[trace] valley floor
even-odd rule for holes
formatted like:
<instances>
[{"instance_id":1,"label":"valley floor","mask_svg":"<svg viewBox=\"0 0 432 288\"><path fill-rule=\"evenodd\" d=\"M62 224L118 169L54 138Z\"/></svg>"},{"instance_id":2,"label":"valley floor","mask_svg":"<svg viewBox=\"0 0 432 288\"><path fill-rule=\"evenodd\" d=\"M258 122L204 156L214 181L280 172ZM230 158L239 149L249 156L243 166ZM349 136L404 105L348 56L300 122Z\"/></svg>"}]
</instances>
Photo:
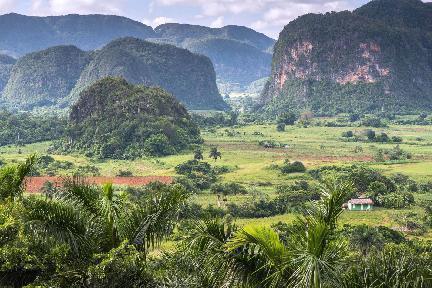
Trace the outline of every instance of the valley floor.
<instances>
[{"instance_id":1,"label":"valley floor","mask_svg":"<svg viewBox=\"0 0 432 288\"><path fill-rule=\"evenodd\" d=\"M216 166L227 166L231 171L221 176L225 182L237 182L246 186L253 195L227 196L227 203L241 203L247 201L252 197L263 196L270 198L275 197L277 185L285 184L300 180L308 180L312 178L306 173L299 173L284 175L271 167L283 163L286 158L292 161L302 161L308 170L326 165L342 165L363 164L378 169L386 174L403 173L420 182L432 181L432 126L391 126L387 128L372 128L377 132L386 132L390 137L396 136L402 137L403 141L399 146L405 151L412 153L413 158L405 161L375 162L373 157L379 149L392 149L396 144L349 142L341 137L342 132L349 130L360 132L365 127L315 127L303 128L296 126L287 126L284 132L277 132L275 125L249 125L236 128L227 127L202 131L202 135L205 140L204 160ZM174 166L193 158L193 151L179 155L157 158L149 158L130 161L115 160L97 161L78 155L51 155L57 160L71 162L75 165L98 167L101 176L112 177L123 171L131 172L133 176L176 176ZM369 212L358 212L346 211L342 216L341 224L364 224L397 227L399 219L412 212L422 216L423 209L415 205L408 209L399 210L379 208ZM50 141L18 147L0 147L0 157L6 163L25 159L31 152L46 156ZM237 219L238 224L255 223L268 225L282 221L289 221L295 218L294 213L266 218L250 219ZM194 202L205 205L209 204L218 205L216 195L207 192L193 197ZM222 158L215 161L207 157L210 147L216 145L222 154ZM273 140L282 144L283 148L265 148L259 145L259 141ZM416 200L432 200L432 194L415 194ZM67 175L70 171L60 169L56 172L60 175ZM419 237L432 239L432 233L428 232ZM362 152L356 153L358 145L362 147Z\"/></svg>"}]
</instances>

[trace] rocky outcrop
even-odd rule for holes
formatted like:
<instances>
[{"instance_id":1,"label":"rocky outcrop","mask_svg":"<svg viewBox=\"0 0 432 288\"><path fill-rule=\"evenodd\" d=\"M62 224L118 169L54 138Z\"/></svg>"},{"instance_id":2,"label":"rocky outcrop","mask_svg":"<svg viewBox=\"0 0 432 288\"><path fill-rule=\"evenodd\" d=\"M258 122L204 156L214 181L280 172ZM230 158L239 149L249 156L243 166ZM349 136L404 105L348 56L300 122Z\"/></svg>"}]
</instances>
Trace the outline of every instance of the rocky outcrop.
<instances>
[{"instance_id":1,"label":"rocky outcrop","mask_svg":"<svg viewBox=\"0 0 432 288\"><path fill-rule=\"evenodd\" d=\"M286 109L311 109L318 113L327 114L357 110L365 112L386 111L405 113L432 109L432 35L427 25L415 26L408 20L399 19L398 25L389 21L394 18L379 18L375 10L388 6L395 15L413 14L425 18L423 23L428 23L432 17L432 9L420 1L414 0L377 0L353 12L328 13L324 15L311 14L303 16L287 25L281 33L273 55L272 75L261 98L263 109L275 115Z\"/></svg>"}]
</instances>

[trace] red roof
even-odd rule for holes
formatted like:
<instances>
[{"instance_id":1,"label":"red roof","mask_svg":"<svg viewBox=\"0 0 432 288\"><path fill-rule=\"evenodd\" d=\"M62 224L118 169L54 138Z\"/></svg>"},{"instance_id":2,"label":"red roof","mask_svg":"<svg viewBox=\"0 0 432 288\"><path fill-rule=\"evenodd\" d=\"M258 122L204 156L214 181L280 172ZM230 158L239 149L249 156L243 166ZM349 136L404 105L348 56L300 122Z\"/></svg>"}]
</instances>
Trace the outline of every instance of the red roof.
<instances>
[{"instance_id":1,"label":"red roof","mask_svg":"<svg viewBox=\"0 0 432 288\"><path fill-rule=\"evenodd\" d=\"M352 199L348 201L348 203L355 204L368 204L372 205L374 204L372 200L373 199L367 198L358 198L356 199Z\"/></svg>"}]
</instances>

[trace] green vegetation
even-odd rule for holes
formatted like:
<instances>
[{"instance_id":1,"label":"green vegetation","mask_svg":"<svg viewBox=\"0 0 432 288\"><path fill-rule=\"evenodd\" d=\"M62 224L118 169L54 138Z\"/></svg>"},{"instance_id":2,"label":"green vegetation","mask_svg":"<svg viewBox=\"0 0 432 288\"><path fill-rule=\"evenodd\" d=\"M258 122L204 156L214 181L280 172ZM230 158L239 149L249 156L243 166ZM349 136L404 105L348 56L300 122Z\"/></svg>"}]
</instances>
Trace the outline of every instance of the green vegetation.
<instances>
[{"instance_id":1,"label":"green vegetation","mask_svg":"<svg viewBox=\"0 0 432 288\"><path fill-rule=\"evenodd\" d=\"M8 106L25 110L31 110L36 107L53 106L60 104L69 93L75 85L83 69L90 59L89 54L73 46L57 46L38 52L31 53L19 59L11 71L9 79L3 93L2 97Z\"/></svg>"},{"instance_id":2,"label":"green vegetation","mask_svg":"<svg viewBox=\"0 0 432 288\"><path fill-rule=\"evenodd\" d=\"M15 59L11 57L6 55L0 54L0 95L7 83L8 79L9 79L12 68L16 61Z\"/></svg>"},{"instance_id":3,"label":"green vegetation","mask_svg":"<svg viewBox=\"0 0 432 288\"><path fill-rule=\"evenodd\" d=\"M220 90L224 93L229 93L233 91L246 91L251 83L269 75L271 66L271 50L275 41L265 35L248 28L239 26L227 26L220 28L212 28L194 25L170 23L158 26L155 31L159 38L148 40L157 42L172 44L209 57L214 64Z\"/></svg>"},{"instance_id":4,"label":"green vegetation","mask_svg":"<svg viewBox=\"0 0 432 288\"><path fill-rule=\"evenodd\" d=\"M235 40L226 39L209 38L186 43L185 48L195 53L197 53L208 56L214 64L218 80L224 84L233 83L239 85L238 91L243 91L253 82L264 77L266 77L270 74L271 60L271 54L260 50L252 46ZM230 92L229 90L224 92Z\"/></svg>"},{"instance_id":5,"label":"green vegetation","mask_svg":"<svg viewBox=\"0 0 432 288\"><path fill-rule=\"evenodd\" d=\"M66 124L66 120L61 117L44 115L35 115L24 113L20 113L16 114L5 111L0 111L0 125L2 128L0 132L0 146L9 145L13 144L19 146L25 144L57 139L63 135Z\"/></svg>"},{"instance_id":6,"label":"green vegetation","mask_svg":"<svg viewBox=\"0 0 432 288\"><path fill-rule=\"evenodd\" d=\"M85 157L80 151L72 156L46 152L52 142L36 143L19 147L0 147L0 154L7 166L1 170L0 230L0 269L2 285L56 287L88 285L95 287L139 286L152 287L175 285L194 287L290 287L292 283L303 283L301 287L328 286L351 287L354 280L358 287L378 285L384 286L398 278L408 287L424 287L429 285L430 245L417 239L430 240L432 176L429 172L430 160L431 126L401 126L393 123L418 116L403 117L397 116L378 132L403 138L398 149L411 154L412 159L377 162L372 158L378 150L394 150L393 142L350 142L340 135L350 130L355 136L366 129L358 126L362 119L349 122L350 115L341 115L337 118L313 118L303 115L309 124L286 125L285 131L278 132L273 123L262 125L244 125L244 115L239 114L235 125L223 126L226 122L202 127L203 145L168 156L147 156L129 160L99 160ZM45 182L40 195L24 194L23 175L71 175L80 168L90 174L96 169L101 176L118 176L169 175L176 176L172 185L153 183L144 187L109 186L97 187L84 182L82 178L69 178L60 186ZM98 93L89 93L84 99L90 103L93 95L126 95L125 91L141 92L149 88L130 85L119 79L104 79ZM352 197L371 197L375 203L374 211L341 211L342 204ZM21 164L10 163L37 151L43 156ZM87 111L99 112L81 107L70 119L86 119ZM272 148L260 146L262 139L288 144ZM284 167L308 167L292 173L281 173ZM223 155L216 161L209 155L216 151ZM133 227L144 228L138 238L131 231L139 231ZM110 115L109 105L105 105L104 113ZM228 113L221 118L231 119ZM120 86L122 90L111 89Z\"/></svg>"},{"instance_id":7,"label":"green vegetation","mask_svg":"<svg viewBox=\"0 0 432 288\"><path fill-rule=\"evenodd\" d=\"M102 78L110 76L122 77L131 83L162 87L175 96L178 100L191 109L208 109L225 110L227 105L217 91L215 72L209 59L204 56L194 54L186 50L167 45L156 44L133 38L123 38L111 42L100 50L92 52L84 52L73 46L62 46L54 47L38 52L31 53L19 59L13 67L2 97L4 104L14 109L27 110L43 107L62 109L67 108L77 100L80 92Z\"/></svg>"},{"instance_id":8,"label":"green vegetation","mask_svg":"<svg viewBox=\"0 0 432 288\"><path fill-rule=\"evenodd\" d=\"M100 50L95 52L90 62L83 71L75 87L71 93L69 101L76 99L81 91L103 77L112 76L122 77L131 83L158 86L173 94L178 100L191 109L206 109L225 110L227 106L219 94L216 84L216 76L211 62L207 57L194 54L184 49L177 48L171 45L157 44L134 38L123 38L111 42Z\"/></svg>"},{"instance_id":9,"label":"green vegetation","mask_svg":"<svg viewBox=\"0 0 432 288\"><path fill-rule=\"evenodd\" d=\"M29 94L19 103L32 108L34 96L43 90L32 82L47 85L55 101L46 104L64 108L75 99L67 120L39 110L29 113L0 112L0 287L32 287L51 288L112 287L271 288L432 287L432 125L428 90L432 92L430 66L432 7L417 0L376 0L355 11L302 16L286 26L275 48L272 76L266 86L257 111L255 99L224 96L233 109L225 112L201 110L189 113L179 100L193 108L227 108L216 88L216 77L209 59L172 46L157 44L134 38L120 38L93 52L84 52L72 46L52 48L23 57L12 69L19 72L20 61L28 60L30 67L13 76L22 75ZM227 89L244 88L252 78L265 76L264 59L274 41L249 29L233 26L216 29L190 25L165 24L150 32L153 41L201 51L215 61L219 84ZM59 19L63 20L49 39L56 39L70 23L85 19L113 19L119 25L118 32L125 31L117 18L71 16L46 18L47 27ZM0 76L7 74L13 60L0 57ZM352 205L363 201L374 205L367 211L356 211ZM21 17L23 32L40 19ZM77 73L70 79L58 66L68 67ZM75 52L86 63L84 68L76 68ZM79 24L70 34L82 40ZM44 78L57 78L55 86L49 86ZM86 31L101 31L99 23ZM63 48L74 55L62 58ZM136 33L146 27L136 23ZM0 35L0 51L2 43L8 36ZM106 35L89 42L92 46ZM31 69L39 65L43 74ZM4 15L1 20L20 16Z\"/></svg>"},{"instance_id":10,"label":"green vegetation","mask_svg":"<svg viewBox=\"0 0 432 288\"><path fill-rule=\"evenodd\" d=\"M346 11L334 13L304 15L289 23L281 33L274 52L271 78L267 84L261 100L263 106L261 110L274 117L284 111L309 109L319 115L334 115L344 112L376 113L382 111L404 114L431 110L431 87L432 71L429 65L432 57L426 52L432 43L432 38L429 32L431 26L432 10L429 4L414 0L376 0L352 12ZM421 85L414 84L412 79L421 79ZM401 49L401 42L407 43L406 49Z\"/></svg>"},{"instance_id":11,"label":"green vegetation","mask_svg":"<svg viewBox=\"0 0 432 288\"><path fill-rule=\"evenodd\" d=\"M78 101L72 108L66 134L61 140L54 143L53 149L62 152L78 151L86 155L99 158L132 159L147 155L160 156L174 154L186 148L191 144L201 142L199 130L191 121L186 109L169 94L161 89L142 86L135 86L119 78L106 78L97 82L82 92Z\"/></svg>"}]
</instances>

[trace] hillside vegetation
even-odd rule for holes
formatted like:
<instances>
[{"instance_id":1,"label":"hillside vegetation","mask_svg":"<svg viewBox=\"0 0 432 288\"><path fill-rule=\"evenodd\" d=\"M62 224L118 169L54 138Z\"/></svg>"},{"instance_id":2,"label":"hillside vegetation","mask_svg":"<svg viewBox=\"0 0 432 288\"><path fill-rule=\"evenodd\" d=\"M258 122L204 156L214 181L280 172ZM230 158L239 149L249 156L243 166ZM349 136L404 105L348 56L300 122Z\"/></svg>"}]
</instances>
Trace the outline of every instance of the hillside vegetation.
<instances>
[{"instance_id":1,"label":"hillside vegetation","mask_svg":"<svg viewBox=\"0 0 432 288\"><path fill-rule=\"evenodd\" d=\"M90 59L89 54L73 46L57 46L38 52L31 53L19 59L12 69L11 74L2 96L7 105L13 108L17 108L26 110L30 110L36 107L50 106L54 106L62 102L64 98L68 96L70 92L75 85L83 69Z\"/></svg>"},{"instance_id":2,"label":"hillside vegetation","mask_svg":"<svg viewBox=\"0 0 432 288\"><path fill-rule=\"evenodd\" d=\"M143 39L154 36L154 32L152 28L141 23L124 17L108 15L73 15L42 17L27 16L12 13L0 16L0 50L11 55L20 56L28 53L45 49L52 46L65 45L73 45L84 50L92 50L100 47L117 38L129 36L138 37Z\"/></svg>"},{"instance_id":3,"label":"hillside vegetation","mask_svg":"<svg viewBox=\"0 0 432 288\"><path fill-rule=\"evenodd\" d=\"M43 107L66 109L77 100L80 92L98 80L108 76L115 76L122 77L132 83L160 87L170 92L181 102L191 109L208 109L225 110L227 106L218 92L215 73L211 62L208 58L171 45L156 44L135 38L123 38L113 41L101 49L91 52L85 52L73 46L57 46L38 52L31 53L19 59L13 67L8 81L2 95L4 105L9 108L29 111L33 109Z\"/></svg>"},{"instance_id":4,"label":"hillside vegetation","mask_svg":"<svg viewBox=\"0 0 432 288\"><path fill-rule=\"evenodd\" d=\"M159 86L170 92L181 102L191 109L223 109L227 107L220 96L216 86L216 76L211 62L207 57L194 54L186 50L169 45L157 44L134 38L123 38L111 42L102 49L94 53L92 60L83 71L71 95L73 100L81 90L101 78L108 76L117 76L125 78L128 82L153 86Z\"/></svg>"},{"instance_id":5,"label":"hillside vegetation","mask_svg":"<svg viewBox=\"0 0 432 288\"><path fill-rule=\"evenodd\" d=\"M10 71L11 73L12 68L16 61L15 59L7 55L4 55L0 54L0 95L6 84L10 76Z\"/></svg>"},{"instance_id":6,"label":"hillside vegetation","mask_svg":"<svg viewBox=\"0 0 432 288\"><path fill-rule=\"evenodd\" d=\"M432 109L432 53L432 35L429 28L432 17L432 7L417 0L398 0L394 1L378 0L364 6L352 12L345 11L337 13L311 14L300 17L287 25L281 33L275 48L271 77L261 99L265 111L274 115L288 109L300 110L307 109L325 115L351 111L366 112L384 111L406 113Z\"/></svg>"},{"instance_id":7,"label":"hillside vegetation","mask_svg":"<svg viewBox=\"0 0 432 288\"><path fill-rule=\"evenodd\" d=\"M141 157L147 155L155 155L159 156L173 154L186 148L191 144L201 142L200 134L196 125L192 123L186 109L171 95L159 88L153 88L142 86L137 86L127 83L125 79L108 77L98 81L80 93L80 97L76 104L72 106L65 138L60 141L56 142L54 149L63 152L79 152L89 156L104 158L127 159Z\"/></svg>"},{"instance_id":8,"label":"hillside vegetation","mask_svg":"<svg viewBox=\"0 0 432 288\"><path fill-rule=\"evenodd\" d=\"M238 91L244 91L249 84L256 80L270 75L272 46L273 47L275 41L268 37L249 28L238 26L227 26L220 28L212 28L201 26L184 24L171 23L161 25L154 29L158 38L149 40L163 43L167 43L182 47L197 53L208 56L214 64L218 80L223 85L233 87Z\"/></svg>"}]
</instances>

